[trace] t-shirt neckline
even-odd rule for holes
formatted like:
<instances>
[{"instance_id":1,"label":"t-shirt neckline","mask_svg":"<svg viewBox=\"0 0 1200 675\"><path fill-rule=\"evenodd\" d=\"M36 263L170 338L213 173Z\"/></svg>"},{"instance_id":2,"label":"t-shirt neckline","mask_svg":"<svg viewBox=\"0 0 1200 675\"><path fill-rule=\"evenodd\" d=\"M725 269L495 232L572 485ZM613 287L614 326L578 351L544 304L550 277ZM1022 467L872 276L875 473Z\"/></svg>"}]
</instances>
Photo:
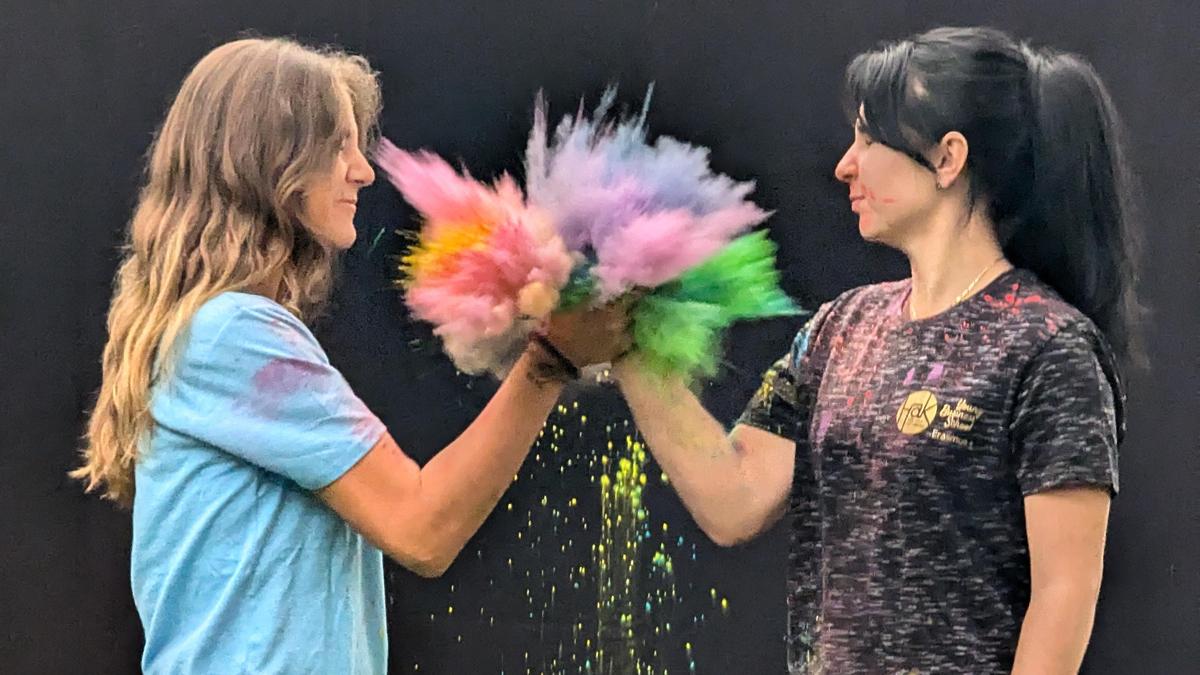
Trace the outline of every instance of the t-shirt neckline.
<instances>
[{"instance_id":1,"label":"t-shirt neckline","mask_svg":"<svg viewBox=\"0 0 1200 675\"><path fill-rule=\"evenodd\" d=\"M943 321L954 317L963 311L972 307L976 303L985 302L984 295L994 294L997 288L1008 282L1014 277L1020 274L1020 268L1013 266L1001 273L991 281L963 300L935 314L917 319L910 319L904 309L912 290L912 280L911 276L903 281L904 285L893 306L891 313L892 318L903 328L916 328L928 325L936 325Z\"/></svg>"}]
</instances>

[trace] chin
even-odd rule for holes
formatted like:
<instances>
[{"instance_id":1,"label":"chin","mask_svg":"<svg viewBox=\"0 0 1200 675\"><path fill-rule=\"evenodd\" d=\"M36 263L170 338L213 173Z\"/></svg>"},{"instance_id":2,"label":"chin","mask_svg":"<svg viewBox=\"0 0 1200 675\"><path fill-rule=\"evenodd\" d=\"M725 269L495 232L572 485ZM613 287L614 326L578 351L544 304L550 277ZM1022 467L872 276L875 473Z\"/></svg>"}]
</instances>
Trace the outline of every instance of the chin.
<instances>
[{"instance_id":1,"label":"chin","mask_svg":"<svg viewBox=\"0 0 1200 675\"><path fill-rule=\"evenodd\" d=\"M351 224L348 228L341 228L334 231L325 233L320 239L326 247L339 251L350 249L356 240L357 232Z\"/></svg>"},{"instance_id":2,"label":"chin","mask_svg":"<svg viewBox=\"0 0 1200 675\"><path fill-rule=\"evenodd\" d=\"M871 242L879 242L883 239L884 229L878 226L874 221L874 219L862 218L859 223L858 228L859 233L862 239Z\"/></svg>"},{"instance_id":3,"label":"chin","mask_svg":"<svg viewBox=\"0 0 1200 675\"><path fill-rule=\"evenodd\" d=\"M876 244L881 244L887 246L895 246L895 239L896 232L894 228L882 223L876 218L864 218L860 220L858 230L861 237L865 241Z\"/></svg>"}]
</instances>

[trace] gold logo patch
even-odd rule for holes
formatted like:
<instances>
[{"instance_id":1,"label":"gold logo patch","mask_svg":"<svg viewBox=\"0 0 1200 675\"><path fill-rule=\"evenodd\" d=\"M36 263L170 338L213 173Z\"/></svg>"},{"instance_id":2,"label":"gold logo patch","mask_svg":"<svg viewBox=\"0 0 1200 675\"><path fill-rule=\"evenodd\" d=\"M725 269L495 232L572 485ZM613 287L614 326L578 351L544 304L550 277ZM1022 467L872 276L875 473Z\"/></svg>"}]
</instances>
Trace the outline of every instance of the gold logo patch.
<instances>
[{"instance_id":1,"label":"gold logo patch","mask_svg":"<svg viewBox=\"0 0 1200 675\"><path fill-rule=\"evenodd\" d=\"M934 394L928 391L918 391L910 394L897 412L896 419L898 428L903 434L914 435L923 432L932 424L937 415L938 407L938 401Z\"/></svg>"}]
</instances>

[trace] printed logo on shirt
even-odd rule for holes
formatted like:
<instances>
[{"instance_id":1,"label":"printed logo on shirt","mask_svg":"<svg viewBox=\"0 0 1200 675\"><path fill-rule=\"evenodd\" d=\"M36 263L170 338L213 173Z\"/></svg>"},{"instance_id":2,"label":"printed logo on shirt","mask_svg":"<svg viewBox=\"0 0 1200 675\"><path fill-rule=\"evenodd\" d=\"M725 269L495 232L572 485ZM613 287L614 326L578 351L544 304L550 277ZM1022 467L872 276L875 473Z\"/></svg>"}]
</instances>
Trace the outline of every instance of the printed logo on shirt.
<instances>
[{"instance_id":1,"label":"printed logo on shirt","mask_svg":"<svg viewBox=\"0 0 1200 675\"><path fill-rule=\"evenodd\" d=\"M963 432L970 432L983 413L982 409L968 403L966 399L959 399L952 405L948 402L940 405L933 391L922 390L910 393L896 414L897 428L906 435L916 435L928 431L928 435L935 440L952 443L964 447L971 447L970 441L957 434ZM931 427L940 420L940 429Z\"/></svg>"},{"instance_id":2,"label":"printed logo on shirt","mask_svg":"<svg viewBox=\"0 0 1200 675\"><path fill-rule=\"evenodd\" d=\"M983 412L981 408L971 405L964 399L959 399L953 408L948 404L943 405L938 415L943 421L943 425L947 430L954 431L967 432L972 430L977 420L982 416Z\"/></svg>"},{"instance_id":3,"label":"printed logo on shirt","mask_svg":"<svg viewBox=\"0 0 1200 675\"><path fill-rule=\"evenodd\" d=\"M910 394L897 412L896 419L899 430L906 435L914 435L925 431L934 421L938 408L938 402L936 397L932 392L922 390Z\"/></svg>"}]
</instances>

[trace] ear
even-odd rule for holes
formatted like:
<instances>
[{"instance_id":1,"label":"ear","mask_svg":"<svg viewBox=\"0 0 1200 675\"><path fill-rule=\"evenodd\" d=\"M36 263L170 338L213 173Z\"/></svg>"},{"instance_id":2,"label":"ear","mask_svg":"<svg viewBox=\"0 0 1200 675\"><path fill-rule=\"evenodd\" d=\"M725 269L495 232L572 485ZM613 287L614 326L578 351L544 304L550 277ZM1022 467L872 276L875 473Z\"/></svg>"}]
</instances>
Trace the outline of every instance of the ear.
<instances>
[{"instance_id":1,"label":"ear","mask_svg":"<svg viewBox=\"0 0 1200 675\"><path fill-rule=\"evenodd\" d=\"M957 131L952 131L945 134L934 149L930 159L935 169L935 176L939 189L946 189L953 185L964 173L966 163L969 151L969 147L965 136Z\"/></svg>"}]
</instances>

